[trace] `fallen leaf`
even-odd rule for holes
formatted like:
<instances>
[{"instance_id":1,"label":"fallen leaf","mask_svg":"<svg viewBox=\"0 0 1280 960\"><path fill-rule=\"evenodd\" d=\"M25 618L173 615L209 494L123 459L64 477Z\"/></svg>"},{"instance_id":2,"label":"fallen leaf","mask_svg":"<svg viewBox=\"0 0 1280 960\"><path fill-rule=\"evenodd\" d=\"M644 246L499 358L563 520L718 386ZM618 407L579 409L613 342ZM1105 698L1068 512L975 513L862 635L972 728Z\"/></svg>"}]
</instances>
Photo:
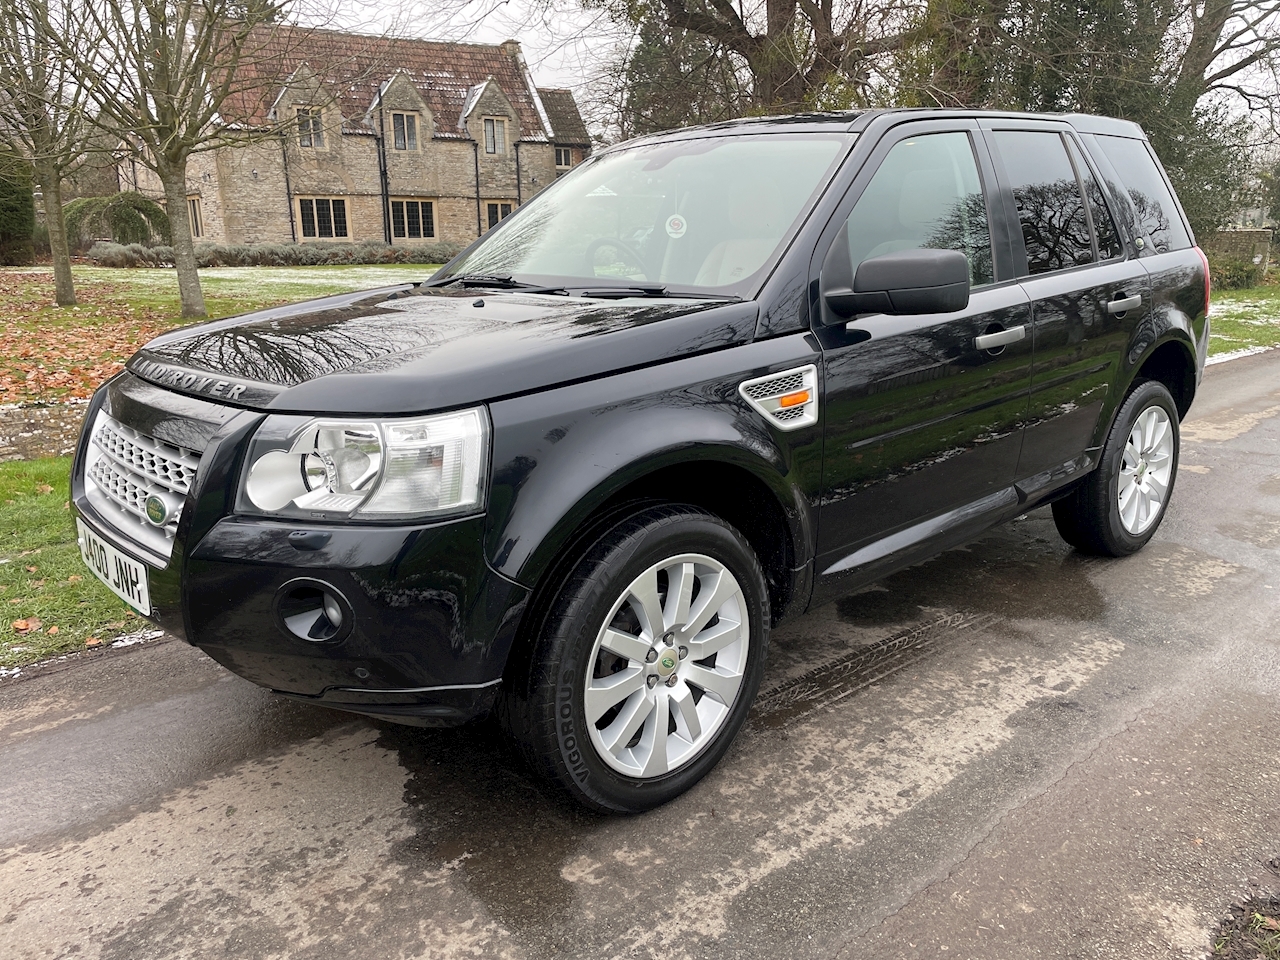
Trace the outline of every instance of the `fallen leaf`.
<instances>
[{"instance_id":1,"label":"fallen leaf","mask_svg":"<svg viewBox=\"0 0 1280 960\"><path fill-rule=\"evenodd\" d=\"M38 567L33 565L24 567L28 573L33 573L37 572Z\"/></svg>"},{"instance_id":2,"label":"fallen leaf","mask_svg":"<svg viewBox=\"0 0 1280 960\"><path fill-rule=\"evenodd\" d=\"M35 631L37 633L42 625L42 621L38 618L34 617L30 617L17 620L12 623L12 627L17 633L22 634Z\"/></svg>"},{"instance_id":3,"label":"fallen leaf","mask_svg":"<svg viewBox=\"0 0 1280 960\"><path fill-rule=\"evenodd\" d=\"M38 494L47 494L53 492L53 486L42 483L37 485L35 489Z\"/></svg>"},{"instance_id":4,"label":"fallen leaf","mask_svg":"<svg viewBox=\"0 0 1280 960\"><path fill-rule=\"evenodd\" d=\"M102 642L100 638L95 637L87 638L85 642L87 647L93 647L101 645Z\"/></svg>"},{"instance_id":5,"label":"fallen leaf","mask_svg":"<svg viewBox=\"0 0 1280 960\"><path fill-rule=\"evenodd\" d=\"M46 634L51 636L56 635L59 631L59 626L54 625L47 628Z\"/></svg>"},{"instance_id":6,"label":"fallen leaf","mask_svg":"<svg viewBox=\"0 0 1280 960\"><path fill-rule=\"evenodd\" d=\"M79 575L71 575L68 579L68 583L74 583L81 582L83 578Z\"/></svg>"},{"instance_id":7,"label":"fallen leaf","mask_svg":"<svg viewBox=\"0 0 1280 960\"><path fill-rule=\"evenodd\" d=\"M17 632L24 633L30 630L30 623L25 619L20 619L12 622L11 627Z\"/></svg>"}]
</instances>

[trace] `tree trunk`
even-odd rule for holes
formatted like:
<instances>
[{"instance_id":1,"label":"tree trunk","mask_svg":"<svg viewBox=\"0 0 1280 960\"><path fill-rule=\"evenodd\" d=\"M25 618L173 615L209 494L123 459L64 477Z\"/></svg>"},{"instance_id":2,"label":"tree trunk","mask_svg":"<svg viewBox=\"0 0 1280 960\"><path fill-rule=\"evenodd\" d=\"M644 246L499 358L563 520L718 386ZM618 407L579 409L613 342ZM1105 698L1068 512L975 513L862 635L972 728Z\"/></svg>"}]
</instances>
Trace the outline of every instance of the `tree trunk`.
<instances>
[{"instance_id":1,"label":"tree trunk","mask_svg":"<svg viewBox=\"0 0 1280 960\"><path fill-rule=\"evenodd\" d=\"M41 186L45 216L54 267L55 301L58 306L71 306L77 303L71 269L69 247L66 233L61 196L61 182L59 174L53 163L43 160L36 163L36 174Z\"/></svg>"},{"instance_id":2,"label":"tree trunk","mask_svg":"<svg viewBox=\"0 0 1280 960\"><path fill-rule=\"evenodd\" d=\"M163 184L171 230L171 242L173 249L182 307L181 314L184 318L205 318L207 313L199 279L188 212L186 182L186 157L176 162L157 163L157 172Z\"/></svg>"}]
</instances>

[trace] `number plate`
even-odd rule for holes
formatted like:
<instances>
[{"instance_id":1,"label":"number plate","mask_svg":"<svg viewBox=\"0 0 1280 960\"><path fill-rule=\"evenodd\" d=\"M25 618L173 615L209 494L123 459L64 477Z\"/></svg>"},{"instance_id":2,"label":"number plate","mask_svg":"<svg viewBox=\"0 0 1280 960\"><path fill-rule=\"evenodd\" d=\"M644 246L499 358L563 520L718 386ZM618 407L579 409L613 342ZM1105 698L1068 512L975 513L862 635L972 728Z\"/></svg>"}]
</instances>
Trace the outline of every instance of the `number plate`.
<instances>
[{"instance_id":1,"label":"number plate","mask_svg":"<svg viewBox=\"0 0 1280 960\"><path fill-rule=\"evenodd\" d=\"M92 531L83 521L77 518L78 541L84 561L90 569L109 589L144 616L151 614L147 566L124 553Z\"/></svg>"}]
</instances>

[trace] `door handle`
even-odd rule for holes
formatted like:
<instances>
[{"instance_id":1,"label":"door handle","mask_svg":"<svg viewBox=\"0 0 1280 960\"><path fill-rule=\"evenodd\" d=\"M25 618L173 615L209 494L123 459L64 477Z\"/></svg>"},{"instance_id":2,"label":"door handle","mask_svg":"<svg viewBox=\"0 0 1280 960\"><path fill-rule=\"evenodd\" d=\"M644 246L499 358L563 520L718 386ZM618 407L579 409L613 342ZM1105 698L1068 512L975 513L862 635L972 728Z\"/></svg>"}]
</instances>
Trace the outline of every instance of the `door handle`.
<instances>
[{"instance_id":1,"label":"door handle","mask_svg":"<svg viewBox=\"0 0 1280 960\"><path fill-rule=\"evenodd\" d=\"M978 336L974 340L975 346L981 350L992 350L1020 341L1025 338L1025 328L1022 324L1017 326Z\"/></svg>"},{"instance_id":2,"label":"door handle","mask_svg":"<svg viewBox=\"0 0 1280 960\"><path fill-rule=\"evenodd\" d=\"M1107 303L1107 312L1113 315L1123 313L1140 306L1143 298L1139 295L1132 296L1113 300Z\"/></svg>"}]
</instances>

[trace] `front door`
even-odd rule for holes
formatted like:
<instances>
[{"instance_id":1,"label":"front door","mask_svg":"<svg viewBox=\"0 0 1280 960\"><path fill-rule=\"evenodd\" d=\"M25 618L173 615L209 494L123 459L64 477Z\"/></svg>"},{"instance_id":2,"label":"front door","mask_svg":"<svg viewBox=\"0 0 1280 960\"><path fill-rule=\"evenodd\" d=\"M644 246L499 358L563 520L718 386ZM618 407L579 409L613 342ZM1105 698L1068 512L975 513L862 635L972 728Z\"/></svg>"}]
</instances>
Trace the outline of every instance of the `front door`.
<instances>
[{"instance_id":1,"label":"front door","mask_svg":"<svg viewBox=\"0 0 1280 960\"><path fill-rule=\"evenodd\" d=\"M820 513L817 600L834 595L948 539L963 527L989 522L991 515L1017 507L1013 483L1027 407L1031 362L1030 311L1026 292L1011 278L1006 233L998 228L992 244L991 165L975 122L912 124L888 134L857 179L815 254L820 265L841 229L847 232L852 268L874 255L914 248L943 248L964 251L970 262L972 292L968 309L951 314L906 316L866 315L844 324L827 313L815 331L823 347L825 410L824 495ZM1003 330L1024 332L1023 338L994 349L981 349L976 338Z\"/></svg>"}]
</instances>

